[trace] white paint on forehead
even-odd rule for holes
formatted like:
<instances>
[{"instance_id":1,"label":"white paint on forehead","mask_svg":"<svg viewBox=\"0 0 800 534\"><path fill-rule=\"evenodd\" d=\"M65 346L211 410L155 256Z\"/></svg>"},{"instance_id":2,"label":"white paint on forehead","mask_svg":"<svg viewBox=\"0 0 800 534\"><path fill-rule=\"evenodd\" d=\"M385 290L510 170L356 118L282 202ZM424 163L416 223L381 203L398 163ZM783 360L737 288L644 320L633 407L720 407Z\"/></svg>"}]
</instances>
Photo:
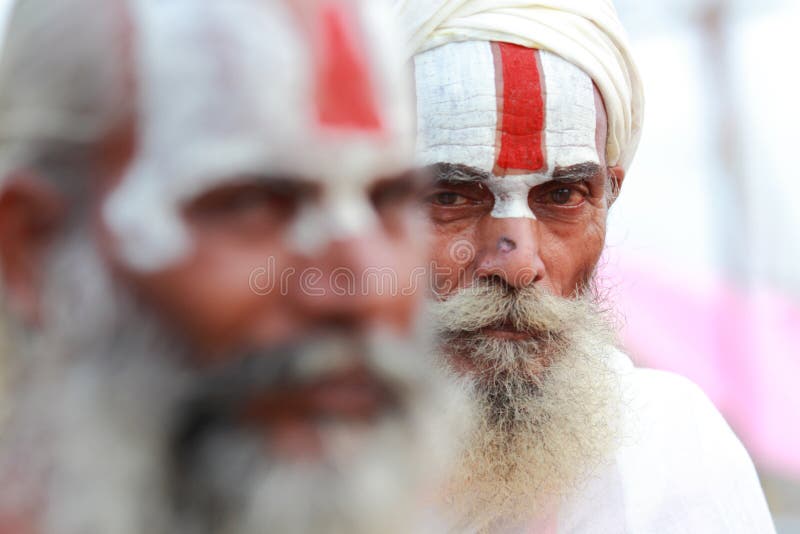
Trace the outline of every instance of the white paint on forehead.
<instances>
[{"instance_id":1,"label":"white paint on forehead","mask_svg":"<svg viewBox=\"0 0 800 534\"><path fill-rule=\"evenodd\" d=\"M118 243L121 259L137 270L157 270L186 255L192 245L180 213L182 204L210 189L248 175L302 176L334 189L342 181L364 186L377 175L405 170L413 149L413 119L409 86L401 68L401 50L392 47L394 35L386 29L385 15L374 2L352 2L364 40L378 107L384 129L380 135L324 131L318 124L314 96L313 63L308 36L300 33L292 15L281 0L241 0L234 2L198 2L194 0L147 1L135 0L132 4L136 40L135 61L139 98L139 144L136 156L102 211ZM342 200L342 194L331 193L328 197ZM364 215L363 208L352 213Z\"/></svg>"},{"instance_id":2,"label":"white paint on forehead","mask_svg":"<svg viewBox=\"0 0 800 534\"><path fill-rule=\"evenodd\" d=\"M417 162L422 165L445 162L469 165L486 171L493 168L496 155L495 144L497 117L497 104L494 60L490 42L468 41L445 45L415 56L415 76L417 95Z\"/></svg>"},{"instance_id":3,"label":"white paint on forehead","mask_svg":"<svg viewBox=\"0 0 800 534\"><path fill-rule=\"evenodd\" d=\"M494 196L494 206L491 216L498 218L535 218L528 201L530 189L552 179L554 169L587 162L600 163L595 138L597 115L592 79L579 68L556 55L546 51L539 52L544 89L545 115L544 135L546 168L536 173L498 176L493 174L498 150L498 104L504 96L497 91L495 61L490 42L470 41L445 45L418 55L415 60L417 96L418 130L417 161L421 166L444 162L470 166L489 174L486 184Z\"/></svg>"},{"instance_id":4,"label":"white paint on forehead","mask_svg":"<svg viewBox=\"0 0 800 534\"><path fill-rule=\"evenodd\" d=\"M576 66L560 57L547 51L539 51L545 85L545 115L546 123L545 140L548 170L551 174L555 168L588 162L600 164L596 140L597 115L593 83L590 77Z\"/></svg>"}]
</instances>

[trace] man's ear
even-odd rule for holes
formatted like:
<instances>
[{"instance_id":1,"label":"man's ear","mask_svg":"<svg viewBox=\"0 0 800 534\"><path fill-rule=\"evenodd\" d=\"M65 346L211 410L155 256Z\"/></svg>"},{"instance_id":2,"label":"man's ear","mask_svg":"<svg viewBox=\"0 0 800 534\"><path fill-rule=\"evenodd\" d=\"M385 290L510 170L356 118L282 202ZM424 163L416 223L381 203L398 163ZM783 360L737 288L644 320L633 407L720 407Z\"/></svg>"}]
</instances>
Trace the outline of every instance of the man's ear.
<instances>
[{"instance_id":1,"label":"man's ear","mask_svg":"<svg viewBox=\"0 0 800 534\"><path fill-rule=\"evenodd\" d=\"M0 271L3 281L3 292L12 312L25 322L36 323L40 318L40 301L42 289L42 277L48 249L65 218L65 200L52 185L34 173L18 172L9 177L0 189Z\"/></svg>"},{"instance_id":2,"label":"man's ear","mask_svg":"<svg viewBox=\"0 0 800 534\"><path fill-rule=\"evenodd\" d=\"M609 168L610 192L608 202L608 207L611 207L618 197L625 177L625 169L620 166L614 166Z\"/></svg>"}]
</instances>

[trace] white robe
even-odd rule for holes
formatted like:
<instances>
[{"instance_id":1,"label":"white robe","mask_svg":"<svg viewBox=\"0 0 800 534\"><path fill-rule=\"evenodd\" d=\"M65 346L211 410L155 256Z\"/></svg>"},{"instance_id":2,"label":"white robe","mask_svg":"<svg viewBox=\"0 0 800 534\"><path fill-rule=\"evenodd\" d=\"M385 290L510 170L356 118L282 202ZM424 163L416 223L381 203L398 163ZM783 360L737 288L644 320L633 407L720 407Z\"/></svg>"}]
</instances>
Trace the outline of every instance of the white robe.
<instances>
[{"instance_id":1,"label":"white robe","mask_svg":"<svg viewBox=\"0 0 800 534\"><path fill-rule=\"evenodd\" d=\"M616 353L613 364L619 369L626 402L623 419L623 443L614 456L613 460L549 515L525 523L497 529L501 533L552 534L759 534L776 532L754 466L745 449L720 414L701 390L687 379L668 372L635 368L626 356Z\"/></svg>"}]
</instances>

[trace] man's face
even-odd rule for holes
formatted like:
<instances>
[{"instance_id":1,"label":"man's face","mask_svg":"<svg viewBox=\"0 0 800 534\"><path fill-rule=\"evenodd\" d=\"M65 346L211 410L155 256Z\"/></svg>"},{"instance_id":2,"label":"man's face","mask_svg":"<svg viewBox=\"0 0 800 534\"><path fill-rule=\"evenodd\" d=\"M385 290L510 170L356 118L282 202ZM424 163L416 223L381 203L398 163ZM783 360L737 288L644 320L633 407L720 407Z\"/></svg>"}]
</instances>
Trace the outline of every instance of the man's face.
<instances>
[{"instance_id":1,"label":"man's face","mask_svg":"<svg viewBox=\"0 0 800 534\"><path fill-rule=\"evenodd\" d=\"M38 325L24 365L31 365L31 384L21 384L14 457L25 449L29 428L46 429L71 421L71 428L37 449L39 492L31 498L48 504L47 516L61 533L61 521L85 521L102 532L262 532L266 523L277 531L316 532L323 528L356 533L401 524L412 511L418 476L442 461L439 439L452 430L445 421L430 417L430 406L445 407L456 396L428 359L415 319L419 298L404 285L420 275L426 252L415 174L410 171L413 147L411 99L392 41L383 31L376 5L370 2L273 2L201 3L179 0L168 3L135 2L137 116L107 139L90 165L88 217L73 217L44 263ZM65 492L79 469L92 486L80 499ZM51 383L47 370L55 361L64 376ZM148 528L140 520L149 513L155 526ZM54 406L49 414L35 408L49 402ZM98 442L108 445L107 454L97 455ZM114 503L103 516L104 498Z\"/></svg>"},{"instance_id":2,"label":"man's face","mask_svg":"<svg viewBox=\"0 0 800 534\"><path fill-rule=\"evenodd\" d=\"M448 487L454 512L464 528L494 530L496 520L536 514L559 498L578 479L605 457L614 442L617 405L613 373L605 359L614 342L613 330L592 299L589 284L604 243L609 180L622 175L621 170L605 168L606 116L601 98L588 75L556 55L510 44L469 41L444 45L415 57L418 104L418 156L433 172L434 182L425 196L433 229L433 310L441 355L473 385L472 396L478 403L477 428L463 449L461 462Z\"/></svg>"},{"instance_id":3,"label":"man's face","mask_svg":"<svg viewBox=\"0 0 800 534\"><path fill-rule=\"evenodd\" d=\"M409 280L423 263L425 248L415 237L424 226L416 205L416 180L412 172L385 176L377 174L354 177L343 191L320 177L242 176L198 194L182 205L179 218L189 233L189 252L167 267L151 271L133 270L114 253L115 242L100 216L96 220L106 260L120 282L167 325L186 346L186 361L202 370L237 365L241 355L264 348L288 346L313 337L340 336L354 340L366 340L380 331L406 342L418 335L413 321L419 304L416 293L393 294L387 272L396 280ZM284 391L288 402L277 400L257 418L277 446L289 456L315 455L321 444L315 430L319 417L341 417L360 421L384 412L388 400L376 378L359 366L355 357L350 366L322 377L307 388ZM351 210L366 214L361 226L329 239L318 239L334 225L335 211ZM99 197L96 211L99 215L109 196ZM297 235L301 225L312 235ZM310 248L302 246L316 239Z\"/></svg>"},{"instance_id":4,"label":"man's face","mask_svg":"<svg viewBox=\"0 0 800 534\"><path fill-rule=\"evenodd\" d=\"M211 55L201 62L194 56L158 59L142 68L141 90L148 104L138 126L142 134L131 149L111 151L131 158L106 170L94 211L104 256L120 280L164 320L190 348L189 359L198 366L224 366L237 355L254 349L290 344L311 336L341 333L360 340L384 329L401 339L411 337L418 296L408 291L397 295L377 274L388 272L399 280L409 280L424 261L424 245L414 238L423 227L415 206L415 175L409 170L409 119L383 105L388 98L397 97L401 107L409 101L401 91L393 94L386 87L402 80L395 69L381 63L389 59L367 53L365 26L357 23L363 12L352 3L298 4L296 13L275 2L266 7L255 1L237 9L203 8L178 24L172 18L180 14L180 1L176 7L140 8L146 29L139 45L145 58L150 50L202 47L202 24L216 25L215 41L206 45ZM337 376L333 384L317 384L326 394L308 394L317 402L289 403L268 421L276 441L286 440L289 452L299 453L315 446L312 421L328 411L358 418L379 409L380 395L364 386L365 377L344 380ZM308 30L314 30L305 50L295 53L272 50L272 39L258 39L257 31L283 32L288 43L299 41ZM290 62L300 66L267 84L250 70L259 58L277 72ZM191 61L189 83L164 68L181 64ZM178 105L182 84L194 95ZM245 24L242 15L256 19ZM218 79L223 68L228 79ZM143 214L153 210L153 221Z\"/></svg>"},{"instance_id":5,"label":"man's face","mask_svg":"<svg viewBox=\"0 0 800 534\"><path fill-rule=\"evenodd\" d=\"M442 46L416 57L419 127L418 151L423 163L431 165L436 182L426 199L434 229L435 291L443 297L479 279L498 279L513 287L537 286L559 296L571 296L589 280L602 250L605 233L608 173L605 158L606 118L601 99L589 76L556 55L506 43L468 42Z\"/></svg>"}]
</instances>

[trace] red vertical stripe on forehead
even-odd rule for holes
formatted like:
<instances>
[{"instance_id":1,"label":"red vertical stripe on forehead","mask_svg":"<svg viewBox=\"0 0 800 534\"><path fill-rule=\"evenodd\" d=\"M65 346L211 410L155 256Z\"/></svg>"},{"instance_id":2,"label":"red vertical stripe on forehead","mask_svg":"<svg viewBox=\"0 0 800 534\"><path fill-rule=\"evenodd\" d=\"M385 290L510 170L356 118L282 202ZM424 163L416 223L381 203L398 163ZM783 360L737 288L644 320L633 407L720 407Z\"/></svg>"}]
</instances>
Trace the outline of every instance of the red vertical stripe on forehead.
<instances>
[{"instance_id":1,"label":"red vertical stripe on forehead","mask_svg":"<svg viewBox=\"0 0 800 534\"><path fill-rule=\"evenodd\" d=\"M506 174L512 171L532 172L543 169L546 165L543 142L544 118L544 101L541 76L537 50L508 43L493 43L493 48L498 79L498 89L502 88L502 95L498 94L498 127L499 145L495 174Z\"/></svg>"},{"instance_id":2,"label":"red vertical stripe on forehead","mask_svg":"<svg viewBox=\"0 0 800 534\"><path fill-rule=\"evenodd\" d=\"M316 68L316 100L319 122L324 126L373 131L382 129L377 106L377 101L370 75L365 45L361 34L355 24L356 18L353 13L345 12L346 4L339 2L326 2L319 9L321 38L318 42Z\"/></svg>"}]
</instances>

